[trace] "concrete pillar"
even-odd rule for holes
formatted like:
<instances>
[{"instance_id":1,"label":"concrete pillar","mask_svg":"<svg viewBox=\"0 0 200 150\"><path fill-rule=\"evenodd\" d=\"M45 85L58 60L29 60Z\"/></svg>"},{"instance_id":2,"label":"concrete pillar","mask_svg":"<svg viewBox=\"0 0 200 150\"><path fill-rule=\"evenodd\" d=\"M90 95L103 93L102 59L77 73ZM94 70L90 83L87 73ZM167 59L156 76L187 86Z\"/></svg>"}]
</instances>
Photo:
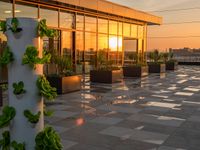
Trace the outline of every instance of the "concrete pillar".
<instances>
[{"instance_id":1,"label":"concrete pillar","mask_svg":"<svg viewBox=\"0 0 200 150\"><path fill-rule=\"evenodd\" d=\"M43 65L37 65L35 70L31 69L28 65L22 65L22 57L25 52L26 48L31 45L36 47L39 51L41 57L42 55L42 48L40 39L37 35L36 29L38 24L38 20L29 18L18 18L19 22L19 26L23 29L19 35L13 34L10 30L6 32L7 39L8 41L8 45L13 53L15 59L12 63L8 65L8 79L9 87L8 85L9 95L9 105L16 109L16 115L13 121L10 125L11 142L14 140L20 143L25 142L26 148L28 150L34 150L35 144L35 138L38 132L42 130L44 126L44 122L43 113L41 113L41 117L39 121L35 127L32 127L23 113L26 108L35 114L39 111L43 112L43 102L42 98L38 95L39 92L36 85L36 81L39 75L43 74ZM13 94L13 90L12 83L22 81L24 82L24 88L26 91L25 95L21 99L15 98L17 97ZM7 19L7 24L10 24L11 19Z\"/></svg>"}]
</instances>

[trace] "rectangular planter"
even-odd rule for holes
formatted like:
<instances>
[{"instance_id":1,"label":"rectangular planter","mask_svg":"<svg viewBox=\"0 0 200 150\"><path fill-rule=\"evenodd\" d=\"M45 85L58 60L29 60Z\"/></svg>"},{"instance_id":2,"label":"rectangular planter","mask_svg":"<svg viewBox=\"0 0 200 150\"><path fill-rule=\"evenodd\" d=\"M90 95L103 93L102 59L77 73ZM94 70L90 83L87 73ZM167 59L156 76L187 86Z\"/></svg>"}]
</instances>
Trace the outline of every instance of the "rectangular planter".
<instances>
[{"instance_id":1,"label":"rectangular planter","mask_svg":"<svg viewBox=\"0 0 200 150\"><path fill-rule=\"evenodd\" d=\"M123 73L125 77L143 77L148 75L148 66L126 66L124 67L123 68Z\"/></svg>"},{"instance_id":2,"label":"rectangular planter","mask_svg":"<svg viewBox=\"0 0 200 150\"><path fill-rule=\"evenodd\" d=\"M166 65L166 70L172 70L172 71L177 69L178 67L178 62L167 62Z\"/></svg>"},{"instance_id":3,"label":"rectangular planter","mask_svg":"<svg viewBox=\"0 0 200 150\"><path fill-rule=\"evenodd\" d=\"M92 82L105 83L109 83L109 84L122 81L123 76L122 71L123 70L114 70L110 71L96 70L91 70L90 73L90 81Z\"/></svg>"},{"instance_id":4,"label":"rectangular planter","mask_svg":"<svg viewBox=\"0 0 200 150\"><path fill-rule=\"evenodd\" d=\"M47 79L50 83L51 86L57 88L57 93L60 94L64 94L72 92L79 91L81 88L81 80L82 76L78 75L74 75L76 76L59 77L47 77Z\"/></svg>"},{"instance_id":5,"label":"rectangular planter","mask_svg":"<svg viewBox=\"0 0 200 150\"><path fill-rule=\"evenodd\" d=\"M149 73L162 73L166 72L166 65L164 64L148 64L149 69Z\"/></svg>"}]
</instances>

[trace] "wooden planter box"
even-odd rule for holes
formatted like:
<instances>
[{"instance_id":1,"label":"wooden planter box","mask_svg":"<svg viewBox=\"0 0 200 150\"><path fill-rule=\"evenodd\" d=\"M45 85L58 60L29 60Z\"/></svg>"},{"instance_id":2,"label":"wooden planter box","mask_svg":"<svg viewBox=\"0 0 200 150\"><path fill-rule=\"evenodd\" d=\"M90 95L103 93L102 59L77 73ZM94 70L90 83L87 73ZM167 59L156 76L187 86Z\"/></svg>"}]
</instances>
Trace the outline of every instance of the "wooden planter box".
<instances>
[{"instance_id":1,"label":"wooden planter box","mask_svg":"<svg viewBox=\"0 0 200 150\"><path fill-rule=\"evenodd\" d=\"M109 83L109 84L122 81L123 76L122 74L122 70L114 70L110 71L96 70L91 70L90 73L90 81L92 82L105 83Z\"/></svg>"},{"instance_id":2,"label":"wooden planter box","mask_svg":"<svg viewBox=\"0 0 200 150\"><path fill-rule=\"evenodd\" d=\"M123 73L125 77L143 77L148 75L148 66L126 66L124 67L123 68Z\"/></svg>"},{"instance_id":3,"label":"wooden planter box","mask_svg":"<svg viewBox=\"0 0 200 150\"><path fill-rule=\"evenodd\" d=\"M57 88L57 93L60 94L64 94L72 92L79 91L81 88L81 80L82 76L78 75L74 75L76 76L59 77L47 77L47 79L50 83L51 86Z\"/></svg>"},{"instance_id":4,"label":"wooden planter box","mask_svg":"<svg viewBox=\"0 0 200 150\"><path fill-rule=\"evenodd\" d=\"M178 62L167 62L166 65L166 70L172 70L172 71L177 69L178 67Z\"/></svg>"},{"instance_id":5,"label":"wooden planter box","mask_svg":"<svg viewBox=\"0 0 200 150\"><path fill-rule=\"evenodd\" d=\"M166 65L164 64L148 64L149 69L149 73L162 73L166 72Z\"/></svg>"}]
</instances>

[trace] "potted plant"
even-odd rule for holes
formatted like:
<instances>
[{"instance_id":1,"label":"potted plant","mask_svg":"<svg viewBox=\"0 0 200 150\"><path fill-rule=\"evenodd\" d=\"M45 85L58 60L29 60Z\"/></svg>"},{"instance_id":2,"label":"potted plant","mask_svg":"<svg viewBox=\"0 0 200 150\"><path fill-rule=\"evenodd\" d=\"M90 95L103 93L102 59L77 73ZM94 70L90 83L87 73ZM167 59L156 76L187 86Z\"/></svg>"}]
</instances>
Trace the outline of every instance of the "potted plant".
<instances>
[{"instance_id":1,"label":"potted plant","mask_svg":"<svg viewBox=\"0 0 200 150\"><path fill-rule=\"evenodd\" d=\"M90 81L93 82L103 83L107 83L112 84L110 83L120 82L122 79L123 75L122 71L119 67L115 66L114 66L112 61L108 61L106 58L106 52L103 50L102 50L98 52L97 57L97 66L95 70L91 70L90 73Z\"/></svg>"},{"instance_id":2,"label":"potted plant","mask_svg":"<svg viewBox=\"0 0 200 150\"><path fill-rule=\"evenodd\" d=\"M166 54L165 62L166 66L166 70L176 70L178 66L178 64L177 60L174 59L174 56L172 52L170 52Z\"/></svg>"},{"instance_id":3,"label":"potted plant","mask_svg":"<svg viewBox=\"0 0 200 150\"><path fill-rule=\"evenodd\" d=\"M136 53L131 55L130 54L129 59L133 61L130 62L132 63L124 66L123 67L123 73L125 77L143 77L148 75L148 67L146 63L147 62L142 62L140 58L141 56L141 54L136 54Z\"/></svg>"},{"instance_id":4,"label":"potted plant","mask_svg":"<svg viewBox=\"0 0 200 150\"><path fill-rule=\"evenodd\" d=\"M163 59L162 61L163 56L158 50L154 50L154 51L149 53L149 57L150 61L149 63L148 61L149 73L164 73L166 70L166 66L163 61Z\"/></svg>"},{"instance_id":5,"label":"potted plant","mask_svg":"<svg viewBox=\"0 0 200 150\"><path fill-rule=\"evenodd\" d=\"M18 82L20 83L13 83L13 88L14 88L13 92L16 96L18 99L22 98L23 96L26 92L25 88L24 90L24 85L23 81Z\"/></svg>"},{"instance_id":6,"label":"potted plant","mask_svg":"<svg viewBox=\"0 0 200 150\"><path fill-rule=\"evenodd\" d=\"M33 114L30 110L24 110L24 115L28 120L30 123L32 125L30 126L34 128L38 122L40 118L41 113L40 110L37 114Z\"/></svg>"},{"instance_id":7,"label":"potted plant","mask_svg":"<svg viewBox=\"0 0 200 150\"><path fill-rule=\"evenodd\" d=\"M56 66L56 74L51 74L47 75L47 79L50 83L50 85L56 88L58 94L63 94L78 91L81 89L81 80L82 76L74 73L73 68L72 62L70 57L66 56L62 56L54 55L52 58L52 64L53 62Z\"/></svg>"}]
</instances>

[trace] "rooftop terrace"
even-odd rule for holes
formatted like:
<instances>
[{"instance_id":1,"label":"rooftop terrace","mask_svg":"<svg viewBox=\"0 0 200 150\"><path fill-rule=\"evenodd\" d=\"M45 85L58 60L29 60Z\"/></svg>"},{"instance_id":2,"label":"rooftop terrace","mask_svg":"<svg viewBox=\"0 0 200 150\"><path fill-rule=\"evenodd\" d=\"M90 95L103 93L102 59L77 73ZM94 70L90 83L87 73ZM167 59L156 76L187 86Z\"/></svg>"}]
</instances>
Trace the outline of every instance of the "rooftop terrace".
<instances>
[{"instance_id":1,"label":"rooftop terrace","mask_svg":"<svg viewBox=\"0 0 200 150\"><path fill-rule=\"evenodd\" d=\"M157 150L174 150L179 148L181 150L199 150L200 144L200 92L200 68L193 66L180 66L177 71L159 75L155 74L142 79L126 79L122 82L111 85L101 84L90 84L89 79L86 75L82 90L79 92L60 96L56 102L47 103L48 108L55 111L53 117L45 119L47 124L53 125L60 134L63 141L64 149L73 150ZM4 93L5 99L6 104L6 93Z\"/></svg>"}]
</instances>

